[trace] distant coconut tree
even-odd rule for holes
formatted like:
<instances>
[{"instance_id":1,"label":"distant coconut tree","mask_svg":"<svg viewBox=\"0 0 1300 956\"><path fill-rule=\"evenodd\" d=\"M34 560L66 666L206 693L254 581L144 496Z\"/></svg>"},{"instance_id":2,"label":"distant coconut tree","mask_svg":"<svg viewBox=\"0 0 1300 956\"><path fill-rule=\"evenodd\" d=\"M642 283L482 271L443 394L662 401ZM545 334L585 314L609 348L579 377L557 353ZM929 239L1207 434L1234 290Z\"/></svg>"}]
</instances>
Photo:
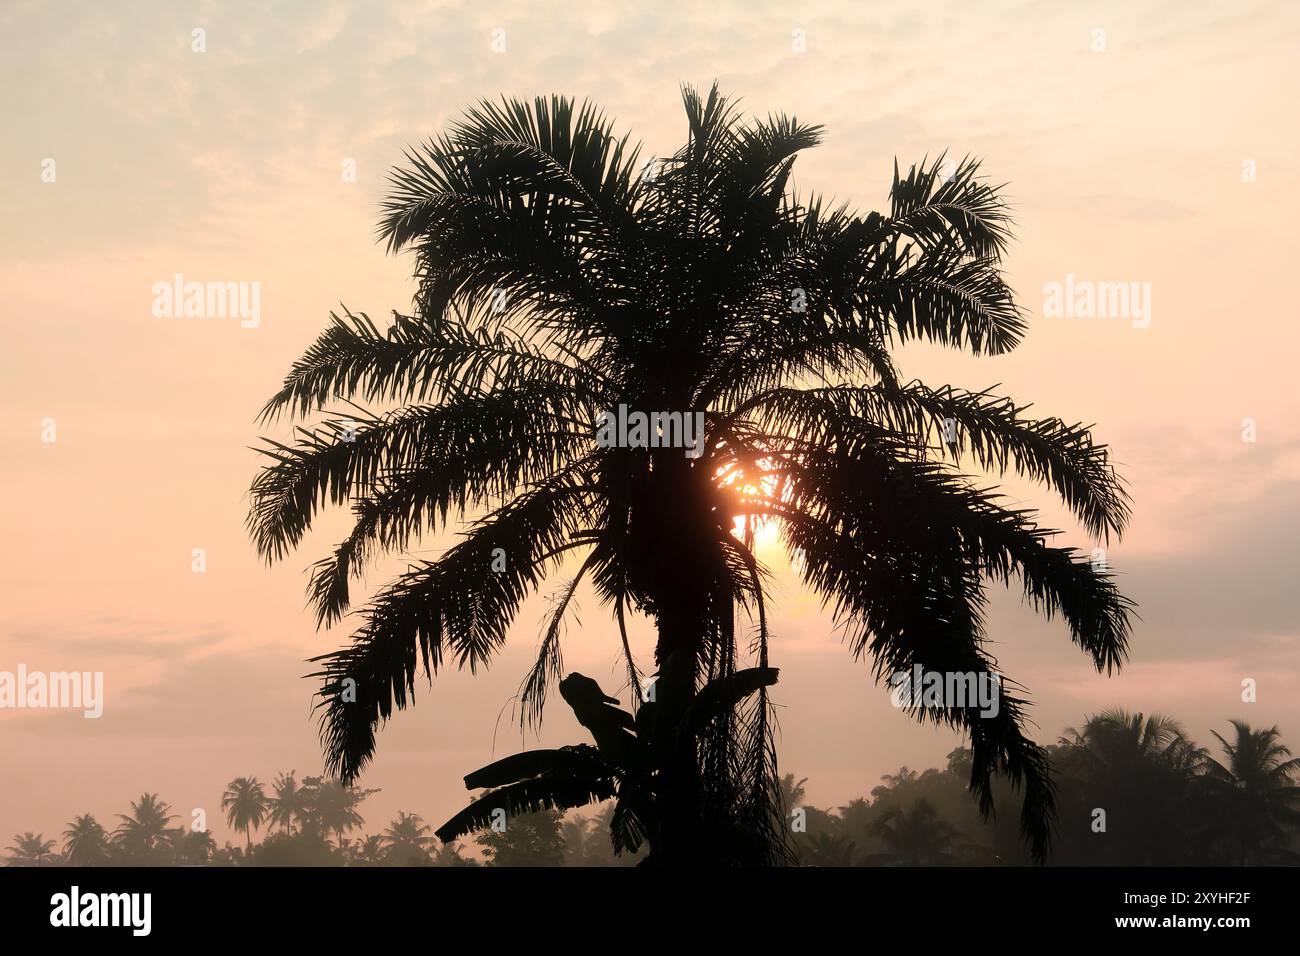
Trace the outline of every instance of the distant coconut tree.
<instances>
[{"instance_id":1,"label":"distant coconut tree","mask_svg":"<svg viewBox=\"0 0 1300 956\"><path fill-rule=\"evenodd\" d=\"M26 833L15 835L14 842L7 850L6 865L11 866L24 867L53 865L59 860L52 851L57 841L44 839L42 834Z\"/></svg>"},{"instance_id":2,"label":"distant coconut tree","mask_svg":"<svg viewBox=\"0 0 1300 956\"><path fill-rule=\"evenodd\" d=\"M1232 720L1235 736L1230 741L1214 731L1226 758L1224 762L1206 757L1204 785L1211 808L1209 832L1222 839L1233 848L1236 861L1242 865L1300 863L1300 855L1283 845L1289 833L1295 833L1300 821L1300 758L1293 758L1289 749L1281 743L1278 727L1255 730L1244 721Z\"/></svg>"},{"instance_id":3,"label":"distant coconut tree","mask_svg":"<svg viewBox=\"0 0 1300 956\"><path fill-rule=\"evenodd\" d=\"M954 844L959 832L951 824L941 819L933 805L920 798L909 808L895 808L887 810L874 824L871 832L880 839L885 849L884 853L872 858L870 862L915 866L951 863Z\"/></svg>"},{"instance_id":4,"label":"distant coconut tree","mask_svg":"<svg viewBox=\"0 0 1300 956\"><path fill-rule=\"evenodd\" d=\"M430 850L436 841L431 834L432 827L424 823L423 817L413 813L400 812L383 833L382 839L386 860L401 865L427 865L430 861Z\"/></svg>"},{"instance_id":5,"label":"distant coconut tree","mask_svg":"<svg viewBox=\"0 0 1300 956\"><path fill-rule=\"evenodd\" d=\"M170 805L158 799L157 794L145 793L138 801L132 802L130 815L119 815L120 825L113 831L112 844L121 851L124 861L134 864L148 863L158 852L170 848L171 836L168 824L175 816L171 811Z\"/></svg>"},{"instance_id":6,"label":"distant coconut tree","mask_svg":"<svg viewBox=\"0 0 1300 956\"><path fill-rule=\"evenodd\" d=\"M364 819L359 810L360 803L367 797L378 791L348 786L336 779L319 777L309 777L304 779L305 797L307 805L305 828L313 828L321 834L333 833L338 847L343 848L345 835L363 825Z\"/></svg>"},{"instance_id":7,"label":"distant coconut tree","mask_svg":"<svg viewBox=\"0 0 1300 956\"><path fill-rule=\"evenodd\" d=\"M247 841L247 849L251 851L252 844L251 835L252 831L260 827L268 811L268 801L262 785L256 778L241 777L231 781L222 799L222 807L225 812L227 823L234 829L245 833Z\"/></svg>"},{"instance_id":8,"label":"distant coconut tree","mask_svg":"<svg viewBox=\"0 0 1300 956\"><path fill-rule=\"evenodd\" d=\"M278 775L272 786L272 794L268 800L268 825L281 827L287 832L293 831L295 821L303 819L309 811L309 792L297 783L294 770Z\"/></svg>"},{"instance_id":9,"label":"distant coconut tree","mask_svg":"<svg viewBox=\"0 0 1300 956\"><path fill-rule=\"evenodd\" d=\"M1181 725L1168 716L1113 709L1089 717L1081 730L1069 729L1055 758L1061 777L1071 777L1069 828L1063 836L1074 841L1074 851L1089 862L1113 865L1192 864L1205 855L1203 844L1188 838L1196 808L1192 797L1207 754L1187 736ZM1094 830L1094 824L1102 822L1096 811L1104 811L1104 826Z\"/></svg>"},{"instance_id":10,"label":"distant coconut tree","mask_svg":"<svg viewBox=\"0 0 1300 956\"><path fill-rule=\"evenodd\" d=\"M107 832L90 813L75 818L64 832L64 856L70 864L80 866L93 866L102 864L107 861L109 854L109 841Z\"/></svg>"}]
</instances>

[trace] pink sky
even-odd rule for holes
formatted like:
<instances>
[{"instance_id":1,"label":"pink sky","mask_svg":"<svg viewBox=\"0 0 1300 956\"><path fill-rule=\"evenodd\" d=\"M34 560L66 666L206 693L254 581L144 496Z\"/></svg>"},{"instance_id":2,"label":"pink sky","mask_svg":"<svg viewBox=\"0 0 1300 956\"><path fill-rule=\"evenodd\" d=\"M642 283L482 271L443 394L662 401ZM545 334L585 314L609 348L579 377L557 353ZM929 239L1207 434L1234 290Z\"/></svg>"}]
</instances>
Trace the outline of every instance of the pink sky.
<instances>
[{"instance_id":1,"label":"pink sky","mask_svg":"<svg viewBox=\"0 0 1300 956\"><path fill-rule=\"evenodd\" d=\"M894 157L976 153L1014 202L1020 227L1006 267L1032 325L1018 352L990 360L914 347L900 355L905 375L976 389L994 384L1044 414L1095 423L1128 478L1136 509L1131 535L1110 554L1140 612L1129 670L1107 681L1070 645L1064 625L1037 620L1013 595L999 594L989 624L1001 665L1032 692L1041 742L1103 706L1172 712L1202 744L1231 717L1272 724L1300 751L1300 628L1294 563L1300 524L1300 392L1295 387L1297 295L1292 258L1300 138L1293 121L1300 19L1292 5L1243 3L966 4L714 3L668 13L663 4L282 4L272 13L212 4L6 4L0 11L0 97L7 128L0 156L0 261L5 527L0 669L103 670L108 698L99 721L64 712L0 712L0 840L21 829L58 834L75 813L93 812L106 824L144 790L156 791L185 817L202 807L218 835L220 790L231 777L320 770L305 658L343 643L346 627L318 635L304 606L304 568L335 540L342 521L326 521L298 555L269 570L258 562L243 529L259 408L338 303L379 316L410 305L409 266L371 241L386 168L479 96L560 92L594 98L660 156L683 138L678 83L720 83L754 112L783 111L827 125L826 143L799 161L795 182L867 209L884 207ZM939 764L957 737L907 722L839 643L826 616L778 562L776 636L783 767L808 777L811 803L834 806L869 791L886 771ZM406 808L438 824L463 803L462 774L520 745L508 707L538 640L542 599L525 606L506 650L488 675L446 674L386 730L364 785L383 788L365 807L372 831ZM261 322L154 318L152 285L178 272L188 279L261 283ZM1150 283L1152 321L1046 317L1043 288L1070 275L1082 281ZM616 639L590 594L569 631L565 663L616 687ZM543 740L559 744L580 738L566 713L552 709ZM1015 498L1049 506L1046 493L1011 483ZM1239 701L1244 677L1259 681L1258 703ZM206 549L207 573L191 572L191 549ZM206 29L206 53L191 52L192 29ZM1242 442L1244 418L1255 419L1258 440ZM42 442L43 420L55 419L57 441ZM1096 546L1068 523L1070 544ZM490 48L495 28L505 30L505 52ZM340 174L355 159L356 183Z\"/></svg>"}]
</instances>

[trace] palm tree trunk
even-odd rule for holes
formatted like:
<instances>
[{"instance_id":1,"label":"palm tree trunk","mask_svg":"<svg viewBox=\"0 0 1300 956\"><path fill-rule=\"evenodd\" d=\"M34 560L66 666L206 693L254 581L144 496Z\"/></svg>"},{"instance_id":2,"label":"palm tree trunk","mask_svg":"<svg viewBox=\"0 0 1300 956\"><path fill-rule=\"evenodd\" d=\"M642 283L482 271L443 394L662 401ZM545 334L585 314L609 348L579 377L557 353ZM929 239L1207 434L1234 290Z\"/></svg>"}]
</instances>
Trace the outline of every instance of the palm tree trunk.
<instances>
[{"instance_id":1,"label":"palm tree trunk","mask_svg":"<svg viewBox=\"0 0 1300 956\"><path fill-rule=\"evenodd\" d=\"M657 863L681 865L696 858L701 848L700 831L700 778L694 743L678 741L677 730L696 693L701 622L682 618L668 610L660 616L660 632L656 656L660 663L655 692L657 711L652 745L658 753L660 783L657 804L659 822L658 845L652 848Z\"/></svg>"}]
</instances>

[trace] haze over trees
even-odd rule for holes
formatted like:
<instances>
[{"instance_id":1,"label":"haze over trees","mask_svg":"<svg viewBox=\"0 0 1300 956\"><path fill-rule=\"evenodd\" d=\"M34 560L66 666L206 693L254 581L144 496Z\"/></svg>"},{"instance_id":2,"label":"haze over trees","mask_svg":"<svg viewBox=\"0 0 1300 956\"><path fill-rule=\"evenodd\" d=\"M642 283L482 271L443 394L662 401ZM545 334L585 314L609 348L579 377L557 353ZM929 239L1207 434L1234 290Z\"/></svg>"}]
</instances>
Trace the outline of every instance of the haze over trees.
<instances>
[{"instance_id":1,"label":"haze over trees","mask_svg":"<svg viewBox=\"0 0 1300 956\"><path fill-rule=\"evenodd\" d=\"M1060 824L1046 862L1050 865L1300 865L1300 760L1292 756L1275 727L1257 729L1236 719L1211 749L1196 745L1172 718L1115 710L1094 715L1046 749L1059 788ZM243 866L633 866L645 860L646 851L616 853L611 838L616 802L584 814L547 810L506 819L504 829L483 828L470 843L438 841L421 815L403 810L379 833L352 835L365 826L359 807L370 793L312 776L300 786L274 788L296 807L256 844L218 847L209 833L169 824L172 809L154 794L143 794L110 836L91 814L78 815L64 831L62 843L31 832L15 835L3 858L9 866L190 865ZM944 767L888 773L871 793L833 809L807 805L805 780L788 773L779 780L783 814L796 866L1030 865L1033 861L1011 813L985 820L969 790L970 749L953 749ZM1006 781L997 797L1015 803ZM337 811L339 790L346 794L347 810ZM1097 827L1097 809L1105 810L1105 827ZM282 784L295 778L292 771L278 777Z\"/></svg>"}]
</instances>

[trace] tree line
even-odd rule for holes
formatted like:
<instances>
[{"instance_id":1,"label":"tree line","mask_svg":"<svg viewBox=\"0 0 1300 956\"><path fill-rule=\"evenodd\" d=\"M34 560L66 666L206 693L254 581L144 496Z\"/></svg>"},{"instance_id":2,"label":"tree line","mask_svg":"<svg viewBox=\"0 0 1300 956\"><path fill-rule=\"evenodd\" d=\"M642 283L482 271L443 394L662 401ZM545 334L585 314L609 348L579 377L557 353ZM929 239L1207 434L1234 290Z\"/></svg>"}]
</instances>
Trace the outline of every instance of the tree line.
<instances>
[{"instance_id":1,"label":"tree line","mask_svg":"<svg viewBox=\"0 0 1300 956\"><path fill-rule=\"evenodd\" d=\"M1197 746L1175 719L1114 710L1094 715L1047 748L1057 789L1058 820L1049 865L1300 865L1300 762L1282 742L1278 728L1257 729L1235 719L1213 749ZM365 834L360 804L375 792L323 777L297 778L293 771L279 774L269 788L252 776L231 780L220 802L227 825L244 836L244 846L229 842L220 848L208 830L189 825L154 793L143 793L110 831L89 813L73 818L59 841L31 831L16 835L6 854L6 865L245 866L615 866L636 864L645 853L615 854L609 835L614 803L589 816L549 810L515 816L503 827L479 832L471 849L458 841L440 843L420 814L402 811L379 834ZM1028 865L1032 860L1019 832L1018 800L1010 782L998 781L995 813L986 819L970 792L972 751L961 746L950 753L945 767L886 774L870 794L831 810L806 804L805 780L785 773L778 796L794 859L804 866L938 865Z\"/></svg>"}]
</instances>

